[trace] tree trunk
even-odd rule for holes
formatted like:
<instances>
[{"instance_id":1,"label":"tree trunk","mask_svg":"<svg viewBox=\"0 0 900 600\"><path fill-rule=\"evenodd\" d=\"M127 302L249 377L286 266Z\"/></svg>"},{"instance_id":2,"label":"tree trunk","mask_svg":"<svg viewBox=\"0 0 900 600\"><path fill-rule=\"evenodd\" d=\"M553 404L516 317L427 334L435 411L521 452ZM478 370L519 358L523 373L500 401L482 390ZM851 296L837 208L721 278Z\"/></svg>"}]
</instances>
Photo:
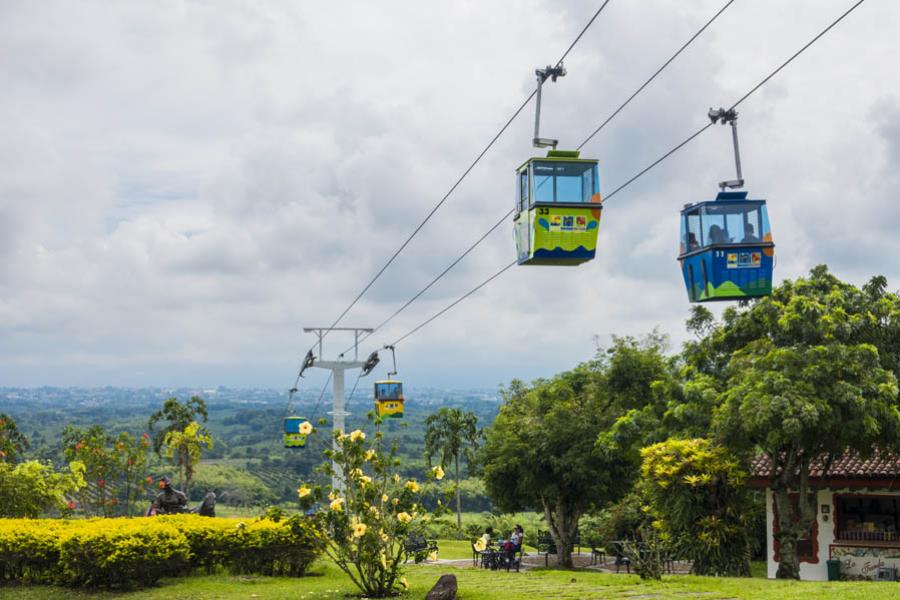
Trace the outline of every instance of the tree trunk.
<instances>
[{"instance_id":1,"label":"tree trunk","mask_svg":"<svg viewBox=\"0 0 900 600\"><path fill-rule=\"evenodd\" d=\"M550 502L542 497L542 503L546 520L557 551L558 565L565 568L573 568L572 549L577 530L580 512L561 498L556 501L555 506L551 506Z\"/></svg>"},{"instance_id":2,"label":"tree trunk","mask_svg":"<svg viewBox=\"0 0 900 600\"><path fill-rule=\"evenodd\" d=\"M810 460L791 451L780 473L772 484L773 494L778 515L778 533L773 536L779 543L779 564L776 574L777 579L800 579L800 559L797 549L798 541L808 535L816 514L816 497L810 498L809 478ZM789 490L792 481L797 484L798 500L796 507L790 500Z\"/></svg>"},{"instance_id":3,"label":"tree trunk","mask_svg":"<svg viewBox=\"0 0 900 600\"><path fill-rule=\"evenodd\" d=\"M459 465L459 456L455 454L455 469L456 491L456 504L458 539L462 539L461 510L460 472Z\"/></svg>"},{"instance_id":4,"label":"tree trunk","mask_svg":"<svg viewBox=\"0 0 900 600\"><path fill-rule=\"evenodd\" d=\"M189 497L190 487L192 482L193 472L193 463L191 459L191 455L189 450L185 450L185 474L184 493L189 502Z\"/></svg>"}]
</instances>

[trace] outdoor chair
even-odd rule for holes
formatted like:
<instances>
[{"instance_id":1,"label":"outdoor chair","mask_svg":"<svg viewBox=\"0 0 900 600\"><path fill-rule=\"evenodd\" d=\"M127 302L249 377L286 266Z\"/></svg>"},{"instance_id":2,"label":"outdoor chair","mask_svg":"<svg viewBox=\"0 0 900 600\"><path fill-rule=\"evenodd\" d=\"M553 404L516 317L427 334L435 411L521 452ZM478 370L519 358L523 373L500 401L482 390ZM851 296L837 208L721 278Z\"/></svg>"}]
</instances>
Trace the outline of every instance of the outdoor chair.
<instances>
[{"instance_id":1,"label":"outdoor chair","mask_svg":"<svg viewBox=\"0 0 900 600\"><path fill-rule=\"evenodd\" d=\"M622 566L625 566L626 572L630 574L630 559L625 552L625 546L626 542L618 541L612 543L615 559L616 573L619 573Z\"/></svg>"},{"instance_id":2,"label":"outdoor chair","mask_svg":"<svg viewBox=\"0 0 900 600\"><path fill-rule=\"evenodd\" d=\"M502 549L497 553L498 559L497 569L501 569L505 567L508 573L514 567L516 572L520 572L521 563L524 553L523 546L519 546L519 548Z\"/></svg>"}]
</instances>

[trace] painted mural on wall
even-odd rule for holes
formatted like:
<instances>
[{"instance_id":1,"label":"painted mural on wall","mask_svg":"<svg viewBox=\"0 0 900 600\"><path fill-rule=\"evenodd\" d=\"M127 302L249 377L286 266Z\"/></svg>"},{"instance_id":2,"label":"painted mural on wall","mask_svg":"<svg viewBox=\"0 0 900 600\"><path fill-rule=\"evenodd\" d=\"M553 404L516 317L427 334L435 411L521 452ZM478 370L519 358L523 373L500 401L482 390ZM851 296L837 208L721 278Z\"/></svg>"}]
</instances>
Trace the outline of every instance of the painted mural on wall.
<instances>
[{"instance_id":1,"label":"painted mural on wall","mask_svg":"<svg viewBox=\"0 0 900 600\"><path fill-rule=\"evenodd\" d=\"M830 546L830 557L841 560L841 570L842 574L859 575L873 579L879 567L894 567L900 570L900 548L840 546Z\"/></svg>"}]
</instances>

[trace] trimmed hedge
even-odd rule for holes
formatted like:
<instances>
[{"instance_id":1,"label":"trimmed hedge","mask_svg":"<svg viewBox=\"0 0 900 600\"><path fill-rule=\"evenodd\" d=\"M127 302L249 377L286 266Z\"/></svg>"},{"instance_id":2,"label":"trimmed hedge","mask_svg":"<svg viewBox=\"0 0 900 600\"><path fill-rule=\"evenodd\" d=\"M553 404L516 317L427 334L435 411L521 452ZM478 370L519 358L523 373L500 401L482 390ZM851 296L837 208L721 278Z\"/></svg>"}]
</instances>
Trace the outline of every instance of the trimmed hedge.
<instances>
[{"instance_id":1,"label":"trimmed hedge","mask_svg":"<svg viewBox=\"0 0 900 600\"><path fill-rule=\"evenodd\" d=\"M251 573L267 575L303 576L321 551L323 537L314 523L299 516L277 522L266 519L244 522L233 519L200 517L195 514L152 518L128 519L52 520L0 519L0 582L17 580L61 584L74 587L127 588L152 585L162 577L184 575L196 570L212 572L221 567L235 573Z\"/></svg>"}]
</instances>

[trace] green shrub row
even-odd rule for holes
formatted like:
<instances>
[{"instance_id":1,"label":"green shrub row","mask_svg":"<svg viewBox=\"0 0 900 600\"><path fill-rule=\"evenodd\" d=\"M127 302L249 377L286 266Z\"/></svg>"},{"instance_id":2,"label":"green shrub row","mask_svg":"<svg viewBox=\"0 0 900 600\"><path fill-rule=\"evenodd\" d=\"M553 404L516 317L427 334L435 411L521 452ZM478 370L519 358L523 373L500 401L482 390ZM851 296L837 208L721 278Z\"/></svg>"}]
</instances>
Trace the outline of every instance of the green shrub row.
<instances>
[{"instance_id":1,"label":"green shrub row","mask_svg":"<svg viewBox=\"0 0 900 600\"><path fill-rule=\"evenodd\" d=\"M162 577L184 575L199 569L210 573L221 567L233 573L291 576L303 576L321 551L323 537L314 523L300 516L276 522L268 519L244 522L233 519L207 518L194 515L178 515L153 518L125 519L58 520L0 519L0 582L19 581L60 584L75 587L108 588L129 588L153 585Z\"/></svg>"}]
</instances>

